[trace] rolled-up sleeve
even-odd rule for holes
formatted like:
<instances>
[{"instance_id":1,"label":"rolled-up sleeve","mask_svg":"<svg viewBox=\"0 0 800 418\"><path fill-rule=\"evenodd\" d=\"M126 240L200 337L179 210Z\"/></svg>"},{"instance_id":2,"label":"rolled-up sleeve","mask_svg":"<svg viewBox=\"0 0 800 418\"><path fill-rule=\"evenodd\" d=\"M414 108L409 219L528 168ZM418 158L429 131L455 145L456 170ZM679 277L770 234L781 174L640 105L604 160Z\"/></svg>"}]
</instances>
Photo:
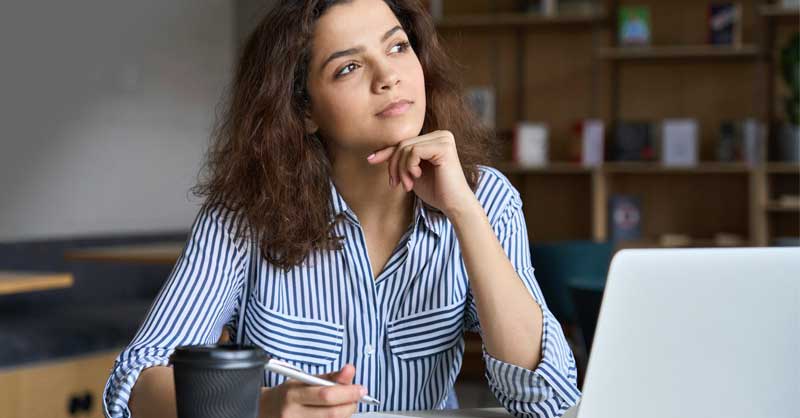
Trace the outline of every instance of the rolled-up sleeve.
<instances>
[{"instance_id":1,"label":"rolled-up sleeve","mask_svg":"<svg viewBox=\"0 0 800 418\"><path fill-rule=\"evenodd\" d=\"M512 189L508 202L493 227L505 251L519 276L532 296L541 307L543 315L543 324L541 354L541 360L535 369L531 370L501 361L491 356L484 348L483 355L486 366L486 375L491 389L497 399L509 412L518 417L531 417L544 418L559 417L579 401L580 393L577 387L577 377L575 361L560 324L548 309L534 275L531 259L526 225L518 192ZM466 316L468 329L477 332L481 331L474 299L470 292Z\"/></svg>"},{"instance_id":2,"label":"rolled-up sleeve","mask_svg":"<svg viewBox=\"0 0 800 418\"><path fill-rule=\"evenodd\" d=\"M142 370L149 367L167 365L169 356L176 346L214 343L219 339L223 327L233 319L238 308L241 290L246 271L248 248L245 240L235 241L232 236L233 217L223 210L204 206L196 218L183 252L150 308L142 324L131 342L117 357L104 391L103 402L105 416L114 418L131 416L128 403L132 389Z\"/></svg>"}]
</instances>

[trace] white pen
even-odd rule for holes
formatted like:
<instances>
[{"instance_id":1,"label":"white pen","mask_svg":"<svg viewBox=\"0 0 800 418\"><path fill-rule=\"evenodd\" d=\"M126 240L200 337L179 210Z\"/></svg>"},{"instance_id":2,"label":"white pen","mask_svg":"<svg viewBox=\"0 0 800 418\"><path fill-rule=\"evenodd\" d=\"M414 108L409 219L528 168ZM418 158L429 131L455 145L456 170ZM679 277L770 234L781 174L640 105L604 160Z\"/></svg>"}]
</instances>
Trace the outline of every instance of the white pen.
<instances>
[{"instance_id":1,"label":"white pen","mask_svg":"<svg viewBox=\"0 0 800 418\"><path fill-rule=\"evenodd\" d=\"M334 386L338 384L306 373L300 369L288 363L274 359L269 359L264 367L270 371L281 375L310 385L329 386ZM365 394L360 400L360 402L377 406L381 404L380 401Z\"/></svg>"}]
</instances>

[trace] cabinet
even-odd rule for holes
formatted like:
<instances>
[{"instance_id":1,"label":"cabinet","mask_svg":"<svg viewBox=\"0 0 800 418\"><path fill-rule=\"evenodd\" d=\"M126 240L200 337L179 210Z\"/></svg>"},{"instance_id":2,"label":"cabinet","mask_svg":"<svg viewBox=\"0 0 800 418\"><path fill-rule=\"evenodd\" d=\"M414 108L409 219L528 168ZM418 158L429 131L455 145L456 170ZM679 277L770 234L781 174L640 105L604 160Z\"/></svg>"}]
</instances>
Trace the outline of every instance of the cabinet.
<instances>
[{"instance_id":1,"label":"cabinet","mask_svg":"<svg viewBox=\"0 0 800 418\"><path fill-rule=\"evenodd\" d=\"M0 409L4 418L25 418L36 417L59 418L104 418L102 406L102 393L119 349L70 359L24 367L0 370Z\"/></svg>"}]
</instances>

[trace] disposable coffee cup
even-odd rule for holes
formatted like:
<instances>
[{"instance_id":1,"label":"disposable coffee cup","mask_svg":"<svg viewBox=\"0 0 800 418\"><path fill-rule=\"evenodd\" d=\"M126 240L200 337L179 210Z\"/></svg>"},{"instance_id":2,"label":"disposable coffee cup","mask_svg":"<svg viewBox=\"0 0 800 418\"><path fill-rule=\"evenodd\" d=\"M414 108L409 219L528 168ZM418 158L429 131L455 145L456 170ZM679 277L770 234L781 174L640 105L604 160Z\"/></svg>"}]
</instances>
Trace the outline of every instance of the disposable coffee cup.
<instances>
[{"instance_id":1,"label":"disposable coffee cup","mask_svg":"<svg viewBox=\"0 0 800 418\"><path fill-rule=\"evenodd\" d=\"M264 366L268 358L265 352L257 347L227 344L217 345L183 346L176 348L170 358L170 362L173 366L178 418L257 418L259 396Z\"/></svg>"}]
</instances>

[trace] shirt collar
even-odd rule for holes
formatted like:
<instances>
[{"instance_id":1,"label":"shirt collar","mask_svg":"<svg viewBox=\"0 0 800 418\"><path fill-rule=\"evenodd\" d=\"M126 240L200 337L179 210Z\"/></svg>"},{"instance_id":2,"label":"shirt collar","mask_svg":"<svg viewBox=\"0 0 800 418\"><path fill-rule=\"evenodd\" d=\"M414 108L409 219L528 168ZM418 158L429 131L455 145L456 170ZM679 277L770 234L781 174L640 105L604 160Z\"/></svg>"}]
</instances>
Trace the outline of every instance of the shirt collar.
<instances>
[{"instance_id":1,"label":"shirt collar","mask_svg":"<svg viewBox=\"0 0 800 418\"><path fill-rule=\"evenodd\" d=\"M428 230L434 233L437 237L441 236L442 231L446 218L442 212L424 203L420 198L414 195L414 232L417 232L417 226L421 224ZM330 182L331 192L332 222L334 222L338 216L343 215L345 219L355 225L360 225L356 215L349 207L341 195L332 180Z\"/></svg>"}]
</instances>

